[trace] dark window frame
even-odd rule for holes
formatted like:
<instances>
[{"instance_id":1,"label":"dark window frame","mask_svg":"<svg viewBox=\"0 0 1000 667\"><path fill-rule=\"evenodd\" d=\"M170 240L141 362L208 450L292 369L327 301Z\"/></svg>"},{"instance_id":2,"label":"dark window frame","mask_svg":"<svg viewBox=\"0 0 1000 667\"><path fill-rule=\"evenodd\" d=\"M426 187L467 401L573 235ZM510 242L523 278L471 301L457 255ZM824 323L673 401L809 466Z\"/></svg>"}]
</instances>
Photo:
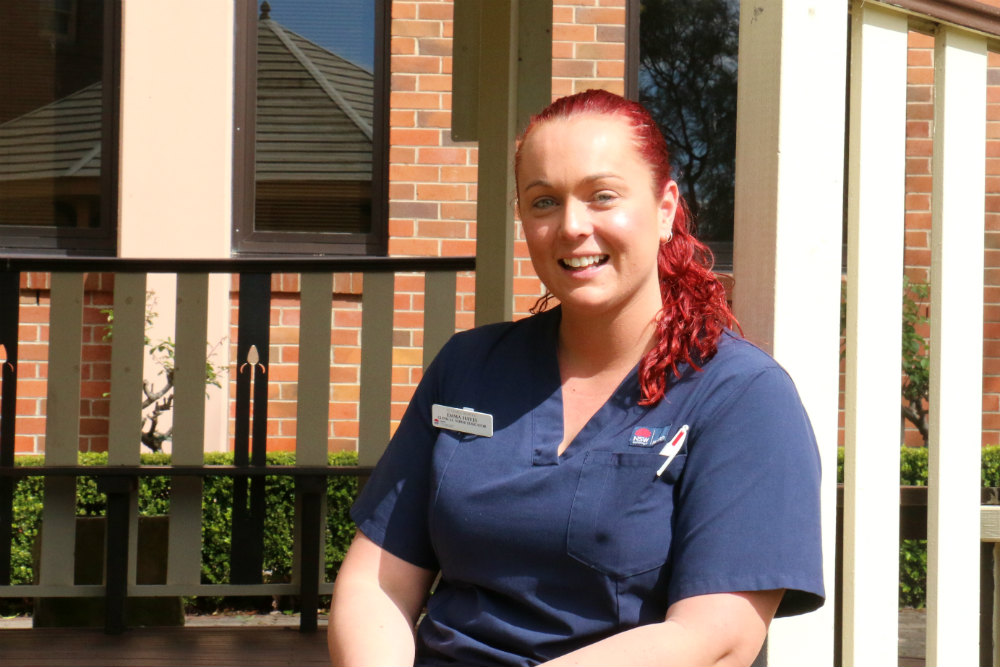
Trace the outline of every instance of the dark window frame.
<instances>
[{"instance_id":1,"label":"dark window frame","mask_svg":"<svg viewBox=\"0 0 1000 667\"><path fill-rule=\"evenodd\" d=\"M121 0L105 0L103 22L101 153L101 209L99 227L91 229L66 227L29 225L0 225L0 252L8 254L32 254L90 256L113 256L117 255L119 172L121 62L122 33Z\"/></svg>"},{"instance_id":2,"label":"dark window frame","mask_svg":"<svg viewBox=\"0 0 1000 667\"><path fill-rule=\"evenodd\" d=\"M390 41L391 0L375 0L373 133L371 231L364 233L258 231L253 229L255 205L255 161L257 14L257 0L236 0L235 63L234 148L232 246L234 255L247 256L270 255L356 255L385 256L388 252L388 188Z\"/></svg>"}]
</instances>

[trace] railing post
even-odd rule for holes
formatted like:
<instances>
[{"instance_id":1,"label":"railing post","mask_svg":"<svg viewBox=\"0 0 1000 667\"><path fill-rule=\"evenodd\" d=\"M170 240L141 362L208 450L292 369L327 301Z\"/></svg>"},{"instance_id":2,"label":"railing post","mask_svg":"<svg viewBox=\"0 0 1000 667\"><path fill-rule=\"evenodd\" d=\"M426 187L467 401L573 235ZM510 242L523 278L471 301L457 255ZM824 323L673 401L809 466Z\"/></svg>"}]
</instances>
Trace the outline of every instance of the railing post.
<instances>
[{"instance_id":1,"label":"railing post","mask_svg":"<svg viewBox=\"0 0 1000 667\"><path fill-rule=\"evenodd\" d=\"M899 399L904 238L904 212L900 205L905 195L907 16L874 4L855 0L852 9L848 193L848 246L845 339L844 513L843 550L842 642L842 664L895 664L898 652L897 628L899 549Z\"/></svg>"},{"instance_id":2,"label":"railing post","mask_svg":"<svg viewBox=\"0 0 1000 667\"><path fill-rule=\"evenodd\" d=\"M105 632L109 634L120 634L127 628L126 613L127 596L129 577L129 553L132 497L138 487L137 477L101 477L98 481L98 489L107 495L105 563Z\"/></svg>"},{"instance_id":3,"label":"railing post","mask_svg":"<svg viewBox=\"0 0 1000 667\"><path fill-rule=\"evenodd\" d=\"M816 434L824 473L821 489L824 555L835 551L835 480L829 471L836 470L843 209L845 76L848 14L847 2L802 2L795 0L742 0L739 34L739 69L734 240L734 304L737 316L748 338L771 352L793 377ZM832 663L834 587L828 586L826 607L801 617L777 619L771 626L766 659L771 666ZM828 557L824 569L826 582L833 583L834 560ZM803 336L803 322L809 322L809 336Z\"/></svg>"},{"instance_id":4,"label":"railing post","mask_svg":"<svg viewBox=\"0 0 1000 667\"><path fill-rule=\"evenodd\" d=\"M317 628L317 621L319 598L319 584L324 568L324 564L321 558L321 538L324 534L322 522L322 502L325 497L326 477L317 475L298 478L297 488L301 510L300 529L300 542L301 546L297 566L300 588L300 632L315 632Z\"/></svg>"},{"instance_id":5,"label":"railing post","mask_svg":"<svg viewBox=\"0 0 1000 667\"><path fill-rule=\"evenodd\" d=\"M973 664L978 661L978 620L980 473L982 434L982 392L984 256L987 47L985 36L942 25L935 38L934 68L935 98L933 135L930 336L930 424L928 446L927 664Z\"/></svg>"}]
</instances>

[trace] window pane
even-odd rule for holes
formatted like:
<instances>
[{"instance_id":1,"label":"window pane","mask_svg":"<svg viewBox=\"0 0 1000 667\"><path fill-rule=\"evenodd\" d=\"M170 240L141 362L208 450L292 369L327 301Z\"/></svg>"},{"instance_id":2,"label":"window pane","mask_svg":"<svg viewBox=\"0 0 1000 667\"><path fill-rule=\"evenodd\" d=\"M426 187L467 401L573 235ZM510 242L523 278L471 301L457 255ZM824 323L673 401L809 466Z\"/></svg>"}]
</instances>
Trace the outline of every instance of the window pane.
<instances>
[{"instance_id":1,"label":"window pane","mask_svg":"<svg viewBox=\"0 0 1000 667\"><path fill-rule=\"evenodd\" d=\"M91 229L101 225L101 152L103 40L105 0L0 0L0 121L0 229L26 225L33 229L58 228Z\"/></svg>"},{"instance_id":2,"label":"window pane","mask_svg":"<svg viewBox=\"0 0 1000 667\"><path fill-rule=\"evenodd\" d=\"M672 153L673 175L697 220L699 237L711 243L719 266L731 265L735 160L737 58L739 15L739 0L643 0L640 4L640 56L638 80L640 101L649 108L660 124Z\"/></svg>"},{"instance_id":3,"label":"window pane","mask_svg":"<svg viewBox=\"0 0 1000 667\"><path fill-rule=\"evenodd\" d=\"M328 232L369 233L372 226L372 171L373 139L375 2L351 0L272 0L262 4L258 23L255 170L255 232Z\"/></svg>"}]
</instances>

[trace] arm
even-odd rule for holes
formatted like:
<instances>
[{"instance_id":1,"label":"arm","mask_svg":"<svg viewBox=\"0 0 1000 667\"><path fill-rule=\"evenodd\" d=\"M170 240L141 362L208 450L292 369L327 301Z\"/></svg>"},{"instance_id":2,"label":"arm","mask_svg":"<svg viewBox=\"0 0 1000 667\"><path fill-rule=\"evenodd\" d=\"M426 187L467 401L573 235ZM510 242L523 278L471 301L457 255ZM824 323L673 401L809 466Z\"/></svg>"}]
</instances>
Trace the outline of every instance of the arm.
<instances>
[{"instance_id":1,"label":"arm","mask_svg":"<svg viewBox=\"0 0 1000 667\"><path fill-rule=\"evenodd\" d=\"M713 594L691 597L671 605L663 622L641 626L625 631L546 663L553 666L598 665L657 665L663 667L674 665L750 665L756 657L763 643L769 625L783 594L782 590Z\"/></svg>"},{"instance_id":2,"label":"arm","mask_svg":"<svg viewBox=\"0 0 1000 667\"><path fill-rule=\"evenodd\" d=\"M414 627L436 573L411 564L387 552L359 532L350 547L335 581L328 628L328 645L332 664L359 667L366 665L412 665L414 660Z\"/></svg>"}]
</instances>

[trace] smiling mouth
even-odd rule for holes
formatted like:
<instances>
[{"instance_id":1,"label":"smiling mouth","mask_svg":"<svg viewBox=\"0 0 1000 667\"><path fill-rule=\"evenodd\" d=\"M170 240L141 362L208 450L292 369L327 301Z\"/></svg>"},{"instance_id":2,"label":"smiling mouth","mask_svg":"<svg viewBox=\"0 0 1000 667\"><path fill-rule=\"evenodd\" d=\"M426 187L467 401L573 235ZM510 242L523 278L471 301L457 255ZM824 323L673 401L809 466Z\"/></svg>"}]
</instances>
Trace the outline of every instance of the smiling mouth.
<instances>
[{"instance_id":1,"label":"smiling mouth","mask_svg":"<svg viewBox=\"0 0 1000 667\"><path fill-rule=\"evenodd\" d=\"M605 254L577 257L572 257L559 260L560 265L564 268L572 270L580 270L604 264L608 261L609 256Z\"/></svg>"}]
</instances>

